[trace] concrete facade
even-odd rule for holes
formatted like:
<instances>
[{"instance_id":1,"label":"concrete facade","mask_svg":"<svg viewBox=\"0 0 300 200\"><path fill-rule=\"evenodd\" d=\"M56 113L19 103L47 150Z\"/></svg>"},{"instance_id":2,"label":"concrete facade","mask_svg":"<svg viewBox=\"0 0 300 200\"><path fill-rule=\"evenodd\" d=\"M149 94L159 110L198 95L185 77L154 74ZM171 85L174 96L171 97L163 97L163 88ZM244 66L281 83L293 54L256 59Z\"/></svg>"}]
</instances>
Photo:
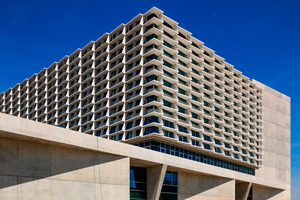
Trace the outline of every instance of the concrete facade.
<instances>
[{"instance_id":1,"label":"concrete facade","mask_svg":"<svg viewBox=\"0 0 300 200\"><path fill-rule=\"evenodd\" d=\"M291 154L290 145L290 98L278 92L273 89L262 84L256 81L253 81L263 89L263 106L264 112L263 116L264 122L264 144L263 148L264 160L264 166L256 171L256 175L264 178L278 182L286 183L286 187L284 192L276 191L271 191L266 188L261 188L253 187L254 194L254 198L261 199L290 199L291 189L291 163L290 159Z\"/></svg>"},{"instance_id":2,"label":"concrete facade","mask_svg":"<svg viewBox=\"0 0 300 200\"><path fill-rule=\"evenodd\" d=\"M173 171L178 172L178 199L240 199L240 193L246 194L248 190L242 188L241 183L252 183L253 199L289 199L289 182L274 180L267 176L254 176L221 168L182 158L114 141L108 140L53 126L0 113L0 177L1 181L0 194L1 199L120 199L129 200L129 170L130 166L144 167L148 168L148 193L148 199L158 199L158 192L161 187L162 181L165 171Z\"/></svg>"},{"instance_id":3,"label":"concrete facade","mask_svg":"<svg viewBox=\"0 0 300 200\"><path fill-rule=\"evenodd\" d=\"M179 26L177 22L164 15L162 11L154 7L145 13L138 15L126 24L122 24L110 33L105 34L45 69L4 92L0 94L0 199L127 199L165 200L169 194L175 200L213 199L262 200L272 199L290 200L290 98L255 80L249 79L186 30ZM138 176L139 169L145 173L141 181Z\"/></svg>"}]
</instances>

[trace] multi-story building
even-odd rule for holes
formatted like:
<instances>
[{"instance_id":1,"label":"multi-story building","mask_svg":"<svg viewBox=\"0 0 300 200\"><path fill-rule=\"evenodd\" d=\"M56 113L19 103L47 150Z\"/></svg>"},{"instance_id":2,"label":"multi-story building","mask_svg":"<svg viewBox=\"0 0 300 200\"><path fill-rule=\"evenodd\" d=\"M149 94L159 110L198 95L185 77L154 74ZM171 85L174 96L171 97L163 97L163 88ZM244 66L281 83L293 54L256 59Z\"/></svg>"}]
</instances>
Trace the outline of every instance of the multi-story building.
<instances>
[{"instance_id":1,"label":"multi-story building","mask_svg":"<svg viewBox=\"0 0 300 200\"><path fill-rule=\"evenodd\" d=\"M165 16L161 10L153 8L144 14L139 14L126 24L122 24L110 33L107 33L74 52L10 89L0 95L0 111L15 116L62 127L87 134L122 142L202 163L206 166L216 167L225 173L230 170L234 173L254 177L253 180L258 177L282 182L287 187L280 194L289 199L290 156L289 151L289 98L245 76L199 40L193 37L190 32L180 27L177 22ZM274 163L275 152L281 155L287 167L277 168ZM175 177L173 182L168 182L169 186L159 186L165 188L171 188L177 184L178 172L167 172L168 177ZM132 199L144 199L138 194L146 191L136 191L132 188ZM146 168L135 168L131 170L146 174ZM284 147L284 152L275 150L279 145ZM274 171L268 178L268 167ZM279 99L271 105L273 96ZM167 198L177 199L177 194L172 195ZM247 194L253 192L249 185ZM288 138L282 144L280 138ZM286 123L281 124L280 119L284 119ZM273 188L266 182L266 187ZM277 178L279 172L281 177Z\"/></svg>"}]
</instances>

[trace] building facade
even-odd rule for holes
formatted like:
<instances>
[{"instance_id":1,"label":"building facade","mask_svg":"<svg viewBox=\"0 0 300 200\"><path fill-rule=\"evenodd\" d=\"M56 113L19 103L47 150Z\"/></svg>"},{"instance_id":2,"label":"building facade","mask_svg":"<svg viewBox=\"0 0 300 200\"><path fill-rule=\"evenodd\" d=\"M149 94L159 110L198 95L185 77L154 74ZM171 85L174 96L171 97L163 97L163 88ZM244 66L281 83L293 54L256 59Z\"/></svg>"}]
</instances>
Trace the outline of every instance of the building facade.
<instances>
[{"instance_id":1,"label":"building facade","mask_svg":"<svg viewBox=\"0 0 300 200\"><path fill-rule=\"evenodd\" d=\"M0 111L7 114L65 128L71 130L152 150L150 154L157 153L174 157L181 163L183 159L211 168L220 170L219 180L227 180L229 171L233 174L228 180L233 180L234 192L228 199L239 199L239 191L244 191L243 198L254 199L290 199L290 101L288 97L260 83L245 76L193 36L186 30L178 26L178 23L164 15L158 8L153 8L144 14L139 14L126 24L122 24L110 33L105 34L95 41L67 56L0 95ZM131 164L132 158L128 155L130 162L130 199L146 199L159 188L160 194L150 199L196 199L202 197L200 193L187 197L179 194L183 187L181 174L183 167L176 168L164 162L153 168L148 165ZM205 170L197 168L197 175L186 175L195 181L205 180ZM154 190L147 184L152 177L158 177L160 181ZM280 182L279 185L271 185L272 181ZM152 171L158 172L151 176L146 176ZM237 176L252 177L243 180Z\"/></svg>"}]
</instances>

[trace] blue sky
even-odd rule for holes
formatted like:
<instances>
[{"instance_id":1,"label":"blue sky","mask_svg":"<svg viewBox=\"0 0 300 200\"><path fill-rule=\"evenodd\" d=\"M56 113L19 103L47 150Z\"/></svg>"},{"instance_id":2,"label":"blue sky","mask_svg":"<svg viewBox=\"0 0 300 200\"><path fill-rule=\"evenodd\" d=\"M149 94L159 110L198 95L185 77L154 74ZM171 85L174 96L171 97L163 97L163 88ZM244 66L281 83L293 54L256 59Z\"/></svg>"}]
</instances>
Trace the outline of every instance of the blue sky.
<instances>
[{"instance_id":1,"label":"blue sky","mask_svg":"<svg viewBox=\"0 0 300 200\"><path fill-rule=\"evenodd\" d=\"M89 42L98 38L106 32L110 32L121 23L126 23L138 14L143 13L155 6L164 11L164 14L178 22L180 26L193 33L193 36L204 42L206 46L214 50L228 62L232 64L245 75L261 82L291 97L292 101L292 178L294 192L293 199L300 199L300 195L296 194L300 187L300 138L299 134L300 104L296 104L300 99L300 94L296 88L300 88L300 78L296 75L300 73L300 11L300 0L249 0L243 1L223 0L187 0L183 1L173 0L162 0L140 1L136 0L118 1L76 1L54 0L50 1L22 0L11 1L7 0L0 0L1 4L0 11L0 92L4 91L34 74L47 67L55 61L59 61L63 56L71 54L75 50L84 46Z\"/></svg>"}]
</instances>

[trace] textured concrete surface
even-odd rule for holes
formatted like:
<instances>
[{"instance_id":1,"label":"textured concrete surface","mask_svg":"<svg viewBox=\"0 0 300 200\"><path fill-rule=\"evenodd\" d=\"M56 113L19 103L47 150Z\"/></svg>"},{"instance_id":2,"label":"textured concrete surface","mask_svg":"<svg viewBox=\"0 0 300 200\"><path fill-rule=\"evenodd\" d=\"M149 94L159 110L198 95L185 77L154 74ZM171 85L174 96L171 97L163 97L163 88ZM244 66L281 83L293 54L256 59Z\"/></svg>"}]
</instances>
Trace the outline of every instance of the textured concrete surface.
<instances>
[{"instance_id":1,"label":"textured concrete surface","mask_svg":"<svg viewBox=\"0 0 300 200\"><path fill-rule=\"evenodd\" d=\"M272 180L281 183L285 184L285 188L283 190L269 189L253 186L253 193L254 199L279 199L281 200L290 199L290 177L291 167L290 158L291 154L290 147L290 98L281 93L270 88L256 81L254 83L263 89L263 123L264 127L263 132L264 132L263 139L263 167L256 171L256 175L263 178L267 180Z\"/></svg>"},{"instance_id":2,"label":"textured concrete surface","mask_svg":"<svg viewBox=\"0 0 300 200\"><path fill-rule=\"evenodd\" d=\"M118 200L121 195L125 199L129 199L129 158L126 157L94 152L81 149L70 148L19 140L0 138L0 199L80 199L113 199Z\"/></svg>"},{"instance_id":3,"label":"textured concrete surface","mask_svg":"<svg viewBox=\"0 0 300 200\"><path fill-rule=\"evenodd\" d=\"M234 180L217 177L201 175L197 174L181 172L178 175L178 200L182 200L189 199L187 200L210 199L233 200L235 199L235 182Z\"/></svg>"}]
</instances>

